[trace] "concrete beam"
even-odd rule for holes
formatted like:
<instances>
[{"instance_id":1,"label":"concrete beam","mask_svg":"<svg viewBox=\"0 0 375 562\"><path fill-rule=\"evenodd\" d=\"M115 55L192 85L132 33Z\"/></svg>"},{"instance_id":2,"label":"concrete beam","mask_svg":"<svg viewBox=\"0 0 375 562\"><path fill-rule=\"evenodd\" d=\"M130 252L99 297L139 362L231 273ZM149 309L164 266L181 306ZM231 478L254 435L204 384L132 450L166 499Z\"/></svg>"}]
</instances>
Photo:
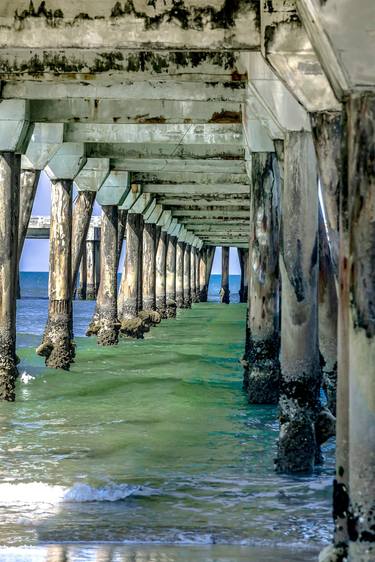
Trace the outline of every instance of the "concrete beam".
<instances>
[{"instance_id":1,"label":"concrete beam","mask_svg":"<svg viewBox=\"0 0 375 562\"><path fill-rule=\"evenodd\" d=\"M183 171L184 172L174 172L144 173L140 172L134 173L132 177L137 181L143 184L164 184L195 183L201 186L208 184L246 184L249 180L247 173L226 173L219 170L216 174L212 169L208 173Z\"/></svg>"},{"instance_id":2,"label":"concrete beam","mask_svg":"<svg viewBox=\"0 0 375 562\"><path fill-rule=\"evenodd\" d=\"M209 199L202 196L199 198L193 198L185 197L187 198L175 197L158 197L158 202L166 207L175 207L179 206L184 207L194 206L199 207L217 206L224 207L233 207L233 206L249 208L250 206L250 198L242 198L234 196L229 195L222 199L221 200L213 197Z\"/></svg>"},{"instance_id":3,"label":"concrete beam","mask_svg":"<svg viewBox=\"0 0 375 562\"><path fill-rule=\"evenodd\" d=\"M51 49L58 49L66 58L65 67L69 62L69 49L76 49L75 63L78 68L86 68L87 72L116 70L116 65L121 65L122 59L117 56L119 45L138 51L142 49L153 51L157 49L173 50L200 49L218 51L238 49L258 49L260 44L259 29L259 13L257 3L241 0L229 6L225 0L207 0L203 6L191 0L183 0L177 3L149 2L138 0L123 3L110 0L80 0L79 4L69 1L62 4L60 0L49 0L47 8L44 2L37 9L24 0L15 0L11 3L0 4L0 22L3 29L0 42L0 48L13 49L40 49L48 54ZM99 49L102 54L97 63L98 69L87 67L87 52L91 49ZM86 37L85 48L82 48L82 37Z\"/></svg>"},{"instance_id":4,"label":"concrete beam","mask_svg":"<svg viewBox=\"0 0 375 562\"><path fill-rule=\"evenodd\" d=\"M55 83L50 81L47 88L44 81L35 82L30 80L14 81L10 80L3 83L2 96L5 99L42 100L76 99L103 100L126 100L131 102L143 100L185 101L222 102L229 102L238 103L244 100L246 89L246 83L241 81L231 81L223 83L215 81L209 82L205 80L199 83L195 82L171 81L123 81L114 83L109 76L105 83L92 83L88 80Z\"/></svg>"},{"instance_id":5,"label":"concrete beam","mask_svg":"<svg viewBox=\"0 0 375 562\"><path fill-rule=\"evenodd\" d=\"M185 160L195 160L214 161L224 160L231 164L241 161L245 155L245 148L241 145L201 144L180 144L172 147L170 143L152 143L148 144L142 143L99 143L91 142L86 145L86 155L89 157L108 157L114 160L158 160L163 159L169 162Z\"/></svg>"},{"instance_id":6,"label":"concrete beam","mask_svg":"<svg viewBox=\"0 0 375 562\"><path fill-rule=\"evenodd\" d=\"M325 75L311 43L298 15L295 0L290 0L286 3L282 0L273 0L271 4L267 3L261 3L261 31L262 53L281 79L304 107L310 112L325 110L340 110L340 105L335 96Z\"/></svg>"},{"instance_id":7,"label":"concrete beam","mask_svg":"<svg viewBox=\"0 0 375 562\"><path fill-rule=\"evenodd\" d=\"M243 136L242 133L242 126L234 124L230 125L205 124L203 125L173 125L157 124L143 125L135 124L131 125L117 124L106 124L98 125L92 124L77 123L65 125L64 142L88 142L127 143L152 143L193 144L232 144L242 145Z\"/></svg>"},{"instance_id":8,"label":"concrete beam","mask_svg":"<svg viewBox=\"0 0 375 562\"><path fill-rule=\"evenodd\" d=\"M164 123L173 124L196 123L241 123L241 107L239 103L228 102L180 101L159 100L85 99L59 99L57 100L31 100L30 105L30 120L36 122L59 123L83 123L106 124L110 123L131 124L147 124Z\"/></svg>"},{"instance_id":9,"label":"concrete beam","mask_svg":"<svg viewBox=\"0 0 375 562\"><path fill-rule=\"evenodd\" d=\"M120 210L130 210L134 204L140 196L142 192L142 187L141 185L136 183L132 183L126 195L124 200L122 202L119 207Z\"/></svg>"},{"instance_id":10,"label":"concrete beam","mask_svg":"<svg viewBox=\"0 0 375 562\"><path fill-rule=\"evenodd\" d=\"M142 214L147 209L150 204L152 199L152 195L150 194L141 193L138 198L134 201L133 205L129 208L129 212L131 213L135 213ZM149 222L154 222L152 221L146 221Z\"/></svg>"},{"instance_id":11,"label":"concrete beam","mask_svg":"<svg viewBox=\"0 0 375 562\"><path fill-rule=\"evenodd\" d=\"M24 100L3 100L0 105L0 151L14 151L21 153L25 151L30 138L31 130L29 118L29 103Z\"/></svg>"},{"instance_id":12,"label":"concrete beam","mask_svg":"<svg viewBox=\"0 0 375 562\"><path fill-rule=\"evenodd\" d=\"M156 184L144 183L143 188L144 192L152 193L156 195L167 196L171 195L176 196L183 194L187 196L213 196L213 197L226 195L230 194L235 195L243 195L248 196L250 192L250 188L249 184L234 183L214 184L183 183L177 184Z\"/></svg>"},{"instance_id":13,"label":"concrete beam","mask_svg":"<svg viewBox=\"0 0 375 562\"><path fill-rule=\"evenodd\" d=\"M230 209L222 208L218 207L216 208L212 207L204 210L200 209L193 209L189 210L185 209L173 209L171 214L175 217L181 218L185 218L185 219L190 217L195 218L199 217L206 218L216 217L217 218L248 218L249 214L249 211L242 208Z\"/></svg>"},{"instance_id":14,"label":"concrete beam","mask_svg":"<svg viewBox=\"0 0 375 562\"><path fill-rule=\"evenodd\" d=\"M241 159L224 160L216 159L205 159L203 154L201 159L188 159L183 160L176 158L162 158L112 159L111 161L113 169L125 169L132 172L141 173L179 173L183 172L196 173L211 173L242 174L246 174L246 167L245 162Z\"/></svg>"}]
</instances>

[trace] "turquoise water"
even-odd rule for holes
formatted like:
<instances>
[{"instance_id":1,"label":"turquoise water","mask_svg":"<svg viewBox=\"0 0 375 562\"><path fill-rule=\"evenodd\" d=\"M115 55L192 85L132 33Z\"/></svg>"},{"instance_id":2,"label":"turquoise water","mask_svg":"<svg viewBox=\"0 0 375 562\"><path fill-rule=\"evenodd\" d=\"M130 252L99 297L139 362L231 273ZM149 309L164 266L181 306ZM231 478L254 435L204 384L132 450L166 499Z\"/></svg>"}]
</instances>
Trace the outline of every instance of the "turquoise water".
<instances>
[{"instance_id":1,"label":"turquoise water","mask_svg":"<svg viewBox=\"0 0 375 562\"><path fill-rule=\"evenodd\" d=\"M24 299L18 302L18 347L21 360L16 404L2 404L0 418L0 560L60 561L193 562L292 562L316 560L318 551L331 537L331 484L334 460L333 444L326 446L326 464L312 476L295 478L276 475L272 469L277 433L276 408L267 406L249 406L242 392L242 370L238 360L243 353L246 306L241 304L221 305L213 302L194 305L191 310L179 311L177 319L164 321L150 332L143 341L122 341L117 348L98 349L95 339L82 337L95 303L82 301L75 302L75 325L77 357L69 373L46 369L33 350L39 342L47 311L47 300L35 297L43 293L42 283L35 274L23 283Z\"/></svg>"}]
</instances>

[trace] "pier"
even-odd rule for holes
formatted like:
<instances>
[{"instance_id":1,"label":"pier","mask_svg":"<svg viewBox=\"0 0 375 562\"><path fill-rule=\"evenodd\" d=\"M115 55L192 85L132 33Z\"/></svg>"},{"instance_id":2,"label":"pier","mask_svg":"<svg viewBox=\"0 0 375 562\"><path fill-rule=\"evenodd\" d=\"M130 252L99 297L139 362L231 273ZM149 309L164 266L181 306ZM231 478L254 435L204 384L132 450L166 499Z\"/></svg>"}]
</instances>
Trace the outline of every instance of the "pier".
<instances>
[{"instance_id":1,"label":"pier","mask_svg":"<svg viewBox=\"0 0 375 562\"><path fill-rule=\"evenodd\" d=\"M0 3L0 400L10 402L17 400L18 369L16 312L19 263L26 238L50 238L48 319L36 352L49 368L67 372L81 351L74 338L73 298L97 301L86 333L98 343L98 352L142 342L146 334L206 301L215 248L222 247L221 306L230 307L229 248L237 248L241 270L240 301L247 304L247 319L240 356L244 394L249 406L278 404L279 432L275 463L277 474L311 475L324 461L321 449L329 438L336 437L336 468L333 498L334 534L332 544L321 553L319 562L372 562L375 555L375 217L375 110L374 7L372 1L350 2L307 0L208 0L204 6L194 0L81 0L78 7L72 0L16 0ZM50 180L51 210L50 217L31 216L41 172ZM118 288L116 276L125 242L125 259ZM101 217L92 217L94 201L101 207Z\"/></svg>"}]
</instances>

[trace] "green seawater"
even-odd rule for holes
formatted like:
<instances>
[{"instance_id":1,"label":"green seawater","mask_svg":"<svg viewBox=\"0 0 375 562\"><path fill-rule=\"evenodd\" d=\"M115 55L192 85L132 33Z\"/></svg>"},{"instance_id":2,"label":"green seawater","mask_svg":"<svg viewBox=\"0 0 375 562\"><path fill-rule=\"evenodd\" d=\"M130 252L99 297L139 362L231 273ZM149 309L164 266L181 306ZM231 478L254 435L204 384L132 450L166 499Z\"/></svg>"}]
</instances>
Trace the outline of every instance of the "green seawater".
<instances>
[{"instance_id":1,"label":"green seawater","mask_svg":"<svg viewBox=\"0 0 375 562\"><path fill-rule=\"evenodd\" d=\"M78 356L70 372L47 370L34 350L40 339L38 335L20 334L18 339L22 378L17 383L17 401L13 404L1 404L0 416L0 561L59 561L208 562L232 562L246 560L252 562L291 562L316 560L319 549L331 539L331 487L334 453L332 443L325 450L325 466L312 476L296 478L275 475L273 465L278 428L276 407L249 406L242 391L242 370L239 360L243 352L246 309L244 305L221 305L207 302L179 312L176 320L163 321L140 341L124 340L115 348L98 348L94 338L76 338Z\"/></svg>"}]
</instances>

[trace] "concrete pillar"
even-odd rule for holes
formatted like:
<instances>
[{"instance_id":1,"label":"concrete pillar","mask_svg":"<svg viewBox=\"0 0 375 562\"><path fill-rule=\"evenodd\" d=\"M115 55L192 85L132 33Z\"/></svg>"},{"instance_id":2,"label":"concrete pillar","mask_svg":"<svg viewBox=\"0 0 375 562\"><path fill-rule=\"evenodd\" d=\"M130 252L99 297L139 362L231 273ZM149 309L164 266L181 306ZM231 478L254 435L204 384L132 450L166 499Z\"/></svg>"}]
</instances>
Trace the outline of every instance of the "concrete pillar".
<instances>
[{"instance_id":1,"label":"concrete pillar","mask_svg":"<svg viewBox=\"0 0 375 562\"><path fill-rule=\"evenodd\" d=\"M21 170L20 191L19 219L18 230L18 268L21 257L32 210L40 175L40 170L35 170L31 169L29 170ZM17 298L21 298L19 279L19 274L17 274Z\"/></svg>"},{"instance_id":2,"label":"concrete pillar","mask_svg":"<svg viewBox=\"0 0 375 562\"><path fill-rule=\"evenodd\" d=\"M166 284L166 261L167 255L168 235L166 231L161 231L158 243L156 255L156 308L162 318L168 318L167 311Z\"/></svg>"},{"instance_id":3,"label":"concrete pillar","mask_svg":"<svg viewBox=\"0 0 375 562\"><path fill-rule=\"evenodd\" d=\"M196 302L196 265L195 261L196 257L195 248L194 246L191 246L190 259L190 286L191 302L194 303Z\"/></svg>"},{"instance_id":4,"label":"concrete pillar","mask_svg":"<svg viewBox=\"0 0 375 562\"><path fill-rule=\"evenodd\" d=\"M220 302L222 303L229 304L230 300L229 279L229 261L230 247L222 247L222 270L221 279Z\"/></svg>"},{"instance_id":5,"label":"concrete pillar","mask_svg":"<svg viewBox=\"0 0 375 562\"><path fill-rule=\"evenodd\" d=\"M207 249L207 263L206 274L206 278L207 296L209 295L208 294L210 279L212 271L213 264L216 248L215 246L208 246Z\"/></svg>"},{"instance_id":6,"label":"concrete pillar","mask_svg":"<svg viewBox=\"0 0 375 562\"><path fill-rule=\"evenodd\" d=\"M169 236L167 249L166 266L166 294L167 316L169 318L176 318L176 254L177 238L174 236Z\"/></svg>"},{"instance_id":7,"label":"concrete pillar","mask_svg":"<svg viewBox=\"0 0 375 562\"><path fill-rule=\"evenodd\" d=\"M86 244L86 240L92 214L92 211L96 193L93 191L79 191L73 210L72 229L72 287L74 293L77 283L78 272L82 262L82 258Z\"/></svg>"},{"instance_id":8,"label":"concrete pillar","mask_svg":"<svg viewBox=\"0 0 375 562\"><path fill-rule=\"evenodd\" d=\"M16 287L18 267L18 227L20 192L20 156L12 152L0 152L0 400L15 401L15 381L17 376L16 337Z\"/></svg>"},{"instance_id":9,"label":"concrete pillar","mask_svg":"<svg viewBox=\"0 0 375 562\"><path fill-rule=\"evenodd\" d=\"M145 223L143 230L143 249L142 272L142 310L153 311L156 307L156 298L155 285L156 277L155 273L156 265L156 225L151 223Z\"/></svg>"},{"instance_id":10,"label":"concrete pillar","mask_svg":"<svg viewBox=\"0 0 375 562\"><path fill-rule=\"evenodd\" d=\"M84 249L82 255L81 262L79 270L79 279L77 291L77 295L78 299L82 300L86 300L87 290L87 256L86 243L84 243Z\"/></svg>"},{"instance_id":11,"label":"concrete pillar","mask_svg":"<svg viewBox=\"0 0 375 562\"><path fill-rule=\"evenodd\" d=\"M250 221L249 260L248 320L245 358L247 362L245 366L244 384L250 403L267 404L277 403L279 396L280 368L279 359L279 243L280 184L276 154L263 152L252 154L251 166Z\"/></svg>"},{"instance_id":12,"label":"concrete pillar","mask_svg":"<svg viewBox=\"0 0 375 562\"><path fill-rule=\"evenodd\" d=\"M95 240L87 240L86 245L86 275L87 273L86 282L86 300L95 300L96 296L95 287Z\"/></svg>"},{"instance_id":13,"label":"concrete pillar","mask_svg":"<svg viewBox=\"0 0 375 562\"><path fill-rule=\"evenodd\" d=\"M196 285L195 298L195 302L200 302L200 253L198 249L199 248L194 248L195 256L195 265Z\"/></svg>"},{"instance_id":14,"label":"concrete pillar","mask_svg":"<svg viewBox=\"0 0 375 562\"><path fill-rule=\"evenodd\" d=\"M323 385L327 398L327 405L332 414L336 414L337 361L337 338L338 306L334 271L326 228L321 207L319 209L319 286L318 290L319 300L319 347L323 365L322 364Z\"/></svg>"},{"instance_id":15,"label":"concrete pillar","mask_svg":"<svg viewBox=\"0 0 375 562\"><path fill-rule=\"evenodd\" d=\"M102 205L100 258L101 270L100 276L101 280L97 300L95 316L93 322L94 326L92 331L97 334L97 344L104 346L116 345L118 342L118 333L119 325L117 317L117 275L118 253L117 228L118 224L118 210L116 205Z\"/></svg>"},{"instance_id":16,"label":"concrete pillar","mask_svg":"<svg viewBox=\"0 0 375 562\"><path fill-rule=\"evenodd\" d=\"M249 251L244 248L237 248L240 267L241 275L240 285L239 298L240 303L247 303L248 299L248 259Z\"/></svg>"},{"instance_id":17,"label":"concrete pillar","mask_svg":"<svg viewBox=\"0 0 375 562\"><path fill-rule=\"evenodd\" d=\"M118 239L117 256L117 271L118 269L119 263L123 246L123 243L126 230L127 210L123 210L119 209L118 212L118 236L117 241Z\"/></svg>"},{"instance_id":18,"label":"concrete pillar","mask_svg":"<svg viewBox=\"0 0 375 562\"><path fill-rule=\"evenodd\" d=\"M183 268L183 296L184 308L191 308L191 244L186 243L184 251Z\"/></svg>"},{"instance_id":19,"label":"concrete pillar","mask_svg":"<svg viewBox=\"0 0 375 562\"><path fill-rule=\"evenodd\" d=\"M140 309L138 292L139 288L139 279L141 276L142 266L141 262L142 250L142 238L143 220L141 215L136 213L129 213L127 217L126 232L126 252L118 299L118 312L120 320L124 321L136 318Z\"/></svg>"},{"instance_id":20,"label":"concrete pillar","mask_svg":"<svg viewBox=\"0 0 375 562\"><path fill-rule=\"evenodd\" d=\"M199 298L200 302L207 302L207 289L208 289L206 281L207 281L207 248L203 247L200 252L199 261Z\"/></svg>"},{"instance_id":21,"label":"concrete pillar","mask_svg":"<svg viewBox=\"0 0 375 562\"><path fill-rule=\"evenodd\" d=\"M95 297L97 297L99 291L101 278L101 240L100 239L96 240L95 239L94 248L94 256L95 278L95 286L94 284L95 292Z\"/></svg>"},{"instance_id":22,"label":"concrete pillar","mask_svg":"<svg viewBox=\"0 0 375 562\"><path fill-rule=\"evenodd\" d=\"M72 320L72 281L71 270L72 256L71 252L72 244L72 180L51 180L51 214L50 237L49 276L49 305L48 318L42 343L37 349L37 354L44 356L47 367L58 368L69 370L75 354L75 347L73 343Z\"/></svg>"},{"instance_id":23,"label":"concrete pillar","mask_svg":"<svg viewBox=\"0 0 375 562\"><path fill-rule=\"evenodd\" d=\"M184 263L185 243L178 240L176 248L176 302L177 308L184 308Z\"/></svg>"},{"instance_id":24,"label":"concrete pillar","mask_svg":"<svg viewBox=\"0 0 375 562\"><path fill-rule=\"evenodd\" d=\"M341 112L330 112L324 111L311 114L311 120L314 144L317 158L322 189L322 194L326 219L327 221L328 235L334 274L336 279L338 275L339 231L339 202L341 158L342 118Z\"/></svg>"},{"instance_id":25,"label":"concrete pillar","mask_svg":"<svg viewBox=\"0 0 375 562\"><path fill-rule=\"evenodd\" d=\"M346 135L344 147L344 155L347 177L349 262L346 267L349 274L349 312L348 317L349 367L349 488L350 497L349 520L349 562L369 562L375 560L375 276L374 272L375 256L375 139L374 131L375 115L375 92L353 93L345 104L346 122Z\"/></svg>"},{"instance_id":26,"label":"concrete pillar","mask_svg":"<svg viewBox=\"0 0 375 562\"><path fill-rule=\"evenodd\" d=\"M318 267L318 207L317 174L315 155L310 132L288 132L284 142L285 157L284 164L284 179L281 204L283 217L281 235L280 269L282 286L281 339L280 363L281 367L280 416L280 431L276 463L276 468L278 472L301 473L309 472L313 469L318 449L315 425L320 408L319 395L321 382L318 345L318 318L317 295Z\"/></svg>"}]
</instances>

